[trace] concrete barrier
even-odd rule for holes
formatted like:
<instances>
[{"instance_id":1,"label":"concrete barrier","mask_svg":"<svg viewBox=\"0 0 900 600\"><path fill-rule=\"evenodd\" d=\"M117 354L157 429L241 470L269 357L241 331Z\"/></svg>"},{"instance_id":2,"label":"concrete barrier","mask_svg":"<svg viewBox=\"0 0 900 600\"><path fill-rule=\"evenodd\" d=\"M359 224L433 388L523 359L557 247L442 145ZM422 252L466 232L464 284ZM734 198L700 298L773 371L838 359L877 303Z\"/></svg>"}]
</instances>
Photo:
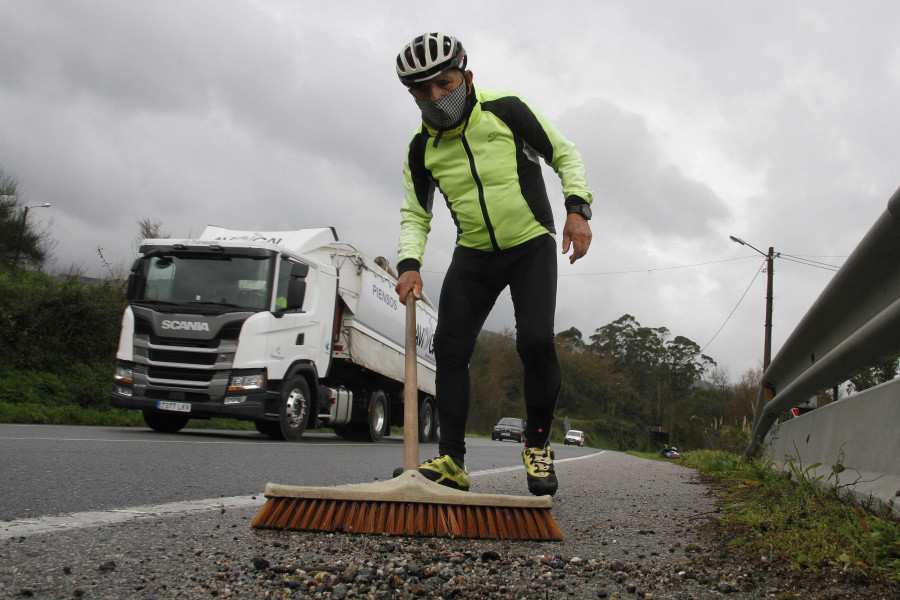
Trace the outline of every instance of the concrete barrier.
<instances>
[{"instance_id":1,"label":"concrete barrier","mask_svg":"<svg viewBox=\"0 0 900 600\"><path fill-rule=\"evenodd\" d=\"M874 501L875 506L892 505L894 514L900 516L900 384L900 380L894 380L777 424L769 433L764 445L766 454L778 469L790 470L792 461L794 466L811 478L821 477L821 485L837 486L856 496L862 502ZM838 473L833 472L835 464L844 469ZM817 462L821 465L811 469Z\"/></svg>"}]
</instances>

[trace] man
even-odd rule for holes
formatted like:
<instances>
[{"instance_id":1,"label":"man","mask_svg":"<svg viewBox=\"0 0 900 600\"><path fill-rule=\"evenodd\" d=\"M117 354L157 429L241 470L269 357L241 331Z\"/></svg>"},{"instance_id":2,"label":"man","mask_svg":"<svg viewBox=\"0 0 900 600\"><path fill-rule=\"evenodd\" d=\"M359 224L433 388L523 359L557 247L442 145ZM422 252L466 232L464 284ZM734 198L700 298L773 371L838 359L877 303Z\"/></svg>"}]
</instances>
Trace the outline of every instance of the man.
<instances>
[{"instance_id":1,"label":"man","mask_svg":"<svg viewBox=\"0 0 900 600\"><path fill-rule=\"evenodd\" d=\"M554 322L557 272L555 230L552 213L537 158L541 157L560 175L567 213L562 239L562 253L571 251L570 264L583 257L589 248L592 193L587 184L581 157L572 144L538 112L515 94L475 90L464 47L455 37L432 32L415 38L397 55L397 73L421 110L423 123L409 145L404 172L405 198L402 208L396 292L403 301L409 293L421 299L422 281L419 271L430 226L434 188L440 188L457 226L457 244L442 287L435 340L436 372L436 396L441 423L439 456L422 464L418 470L431 481L467 491L471 483L465 464L465 432L470 400L469 363L480 330L500 293L509 286L515 311L518 352L524 366L524 391L527 419L523 454L529 490L534 495L554 495L558 486L548 439L560 386L560 369L554 345Z\"/></svg>"}]
</instances>

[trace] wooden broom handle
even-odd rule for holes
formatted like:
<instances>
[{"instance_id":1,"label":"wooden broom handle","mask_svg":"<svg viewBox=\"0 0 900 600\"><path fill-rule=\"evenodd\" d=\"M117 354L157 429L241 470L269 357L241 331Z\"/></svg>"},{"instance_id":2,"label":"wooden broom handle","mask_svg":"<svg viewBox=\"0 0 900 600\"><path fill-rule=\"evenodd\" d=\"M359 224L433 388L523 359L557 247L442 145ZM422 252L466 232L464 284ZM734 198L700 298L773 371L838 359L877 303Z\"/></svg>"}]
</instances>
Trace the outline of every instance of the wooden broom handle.
<instances>
[{"instance_id":1,"label":"wooden broom handle","mask_svg":"<svg viewBox=\"0 0 900 600\"><path fill-rule=\"evenodd\" d=\"M411 290L406 297L406 330L405 353L404 404L404 460L403 467L404 471L417 470L419 463L418 438L418 401L417 368L416 319L416 299Z\"/></svg>"}]
</instances>

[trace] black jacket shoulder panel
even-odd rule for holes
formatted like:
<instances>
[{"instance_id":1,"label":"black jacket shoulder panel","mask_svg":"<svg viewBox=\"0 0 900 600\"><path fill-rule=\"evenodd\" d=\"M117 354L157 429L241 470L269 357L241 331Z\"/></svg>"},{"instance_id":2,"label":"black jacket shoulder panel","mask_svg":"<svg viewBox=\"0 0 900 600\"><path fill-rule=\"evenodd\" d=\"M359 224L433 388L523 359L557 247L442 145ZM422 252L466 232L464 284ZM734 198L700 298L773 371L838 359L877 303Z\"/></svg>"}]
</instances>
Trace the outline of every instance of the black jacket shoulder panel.
<instances>
[{"instance_id":1,"label":"black jacket shoulder panel","mask_svg":"<svg viewBox=\"0 0 900 600\"><path fill-rule=\"evenodd\" d=\"M519 98L515 96L505 96L497 99L482 102L482 110L493 114L503 122L512 131L514 135L520 137L530 146L549 162L553 161L553 148L549 138L535 115L527 105Z\"/></svg>"}]
</instances>

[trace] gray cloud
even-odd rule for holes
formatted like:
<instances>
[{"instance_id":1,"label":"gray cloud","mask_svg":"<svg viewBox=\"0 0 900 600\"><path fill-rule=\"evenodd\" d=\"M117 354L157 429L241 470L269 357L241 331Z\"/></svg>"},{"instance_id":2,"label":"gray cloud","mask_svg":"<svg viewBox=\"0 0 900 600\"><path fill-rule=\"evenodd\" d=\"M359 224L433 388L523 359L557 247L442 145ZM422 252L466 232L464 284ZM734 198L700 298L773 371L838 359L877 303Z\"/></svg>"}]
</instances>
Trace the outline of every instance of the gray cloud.
<instances>
[{"instance_id":1,"label":"gray cloud","mask_svg":"<svg viewBox=\"0 0 900 600\"><path fill-rule=\"evenodd\" d=\"M609 102L594 100L565 114L559 119L560 125L581 150L600 206L618 218L626 220L625 226L632 230L649 230L649 234L667 237L694 237L708 235L713 225L727 217L728 209L724 202L707 186L684 175L676 165L668 161L658 147L643 118L623 111Z\"/></svg>"},{"instance_id":2,"label":"gray cloud","mask_svg":"<svg viewBox=\"0 0 900 600\"><path fill-rule=\"evenodd\" d=\"M33 213L35 219L52 220L59 268L76 262L95 275L102 271L97 245L114 261L130 261L137 217L152 215L176 236L196 235L208 222L232 228L271 229L330 226L367 253L395 258L404 148L418 123L416 108L392 72L395 52L415 34L439 28L459 36L467 46L479 88L515 88L555 122L582 152L597 199L591 254L571 267L561 255L558 325L590 332L627 312L649 327L664 326L703 345L714 336L754 276L762 258L728 241L728 234L743 237L758 247L820 257L847 255L882 211L897 185L895 140L900 136L900 45L892 29L900 19L900 4L820 1L701 4L606 1L554 4L526 0L432 6L391 0L374 4L336 0L319 6L285 0L122 3L114 0L11 0L0 5L0 165L17 175L33 200L54 205ZM762 278L758 277L746 300L707 352L737 375L758 362L762 340ZM775 346L787 335L824 286L831 273L783 261L776 264ZM438 202L425 264L427 292L436 299L455 236L446 208ZM497 329L512 326L511 308L503 301L488 324ZM562 221L560 189L548 169L548 186Z\"/></svg>"}]
</instances>

